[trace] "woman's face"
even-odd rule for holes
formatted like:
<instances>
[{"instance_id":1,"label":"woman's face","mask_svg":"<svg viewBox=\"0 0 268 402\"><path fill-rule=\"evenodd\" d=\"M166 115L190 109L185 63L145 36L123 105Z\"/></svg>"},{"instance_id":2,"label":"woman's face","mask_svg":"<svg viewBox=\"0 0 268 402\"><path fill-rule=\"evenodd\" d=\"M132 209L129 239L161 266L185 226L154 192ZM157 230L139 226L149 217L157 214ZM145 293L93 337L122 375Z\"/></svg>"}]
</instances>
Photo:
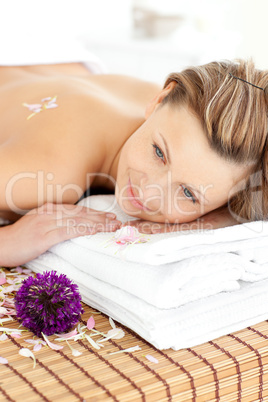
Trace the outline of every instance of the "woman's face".
<instances>
[{"instance_id":1,"label":"woman's face","mask_svg":"<svg viewBox=\"0 0 268 402\"><path fill-rule=\"evenodd\" d=\"M166 104L162 106L157 105L141 127L130 137L123 147L120 155L117 174L116 198L118 203L125 212L140 219L158 222L180 223L189 222L227 203L229 192L246 174L246 168L226 161L215 153L209 146L207 139L200 122L188 108L184 107L176 108Z\"/></svg>"}]
</instances>

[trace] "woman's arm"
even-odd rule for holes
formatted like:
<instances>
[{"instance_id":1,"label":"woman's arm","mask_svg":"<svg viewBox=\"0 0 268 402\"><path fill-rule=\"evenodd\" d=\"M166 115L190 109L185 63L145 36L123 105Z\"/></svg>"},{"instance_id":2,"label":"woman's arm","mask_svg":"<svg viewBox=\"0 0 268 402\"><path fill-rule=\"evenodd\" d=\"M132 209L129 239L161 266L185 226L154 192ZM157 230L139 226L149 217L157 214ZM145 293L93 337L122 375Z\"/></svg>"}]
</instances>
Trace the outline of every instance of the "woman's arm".
<instances>
[{"instance_id":1,"label":"woman's arm","mask_svg":"<svg viewBox=\"0 0 268 402\"><path fill-rule=\"evenodd\" d=\"M94 234L101 231L107 232L114 231L120 228L121 224L116 218L115 214L102 212L75 205L61 204L46 204L43 206L32 210L13 224L0 228L0 266L11 267L23 264L37 257L54 245L65 240L85 235Z\"/></svg>"}]
</instances>

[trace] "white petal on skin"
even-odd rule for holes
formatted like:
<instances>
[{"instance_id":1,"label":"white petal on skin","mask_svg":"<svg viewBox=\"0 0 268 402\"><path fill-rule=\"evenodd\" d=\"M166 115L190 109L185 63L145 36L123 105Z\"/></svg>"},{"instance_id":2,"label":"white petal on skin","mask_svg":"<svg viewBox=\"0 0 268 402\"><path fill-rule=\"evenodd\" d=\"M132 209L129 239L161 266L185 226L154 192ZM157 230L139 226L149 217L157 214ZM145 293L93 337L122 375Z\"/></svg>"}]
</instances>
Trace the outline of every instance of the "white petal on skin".
<instances>
[{"instance_id":1,"label":"white petal on skin","mask_svg":"<svg viewBox=\"0 0 268 402\"><path fill-rule=\"evenodd\" d=\"M45 109L50 109L58 107L58 105L56 104L51 103L53 104L49 104L45 106Z\"/></svg>"}]
</instances>

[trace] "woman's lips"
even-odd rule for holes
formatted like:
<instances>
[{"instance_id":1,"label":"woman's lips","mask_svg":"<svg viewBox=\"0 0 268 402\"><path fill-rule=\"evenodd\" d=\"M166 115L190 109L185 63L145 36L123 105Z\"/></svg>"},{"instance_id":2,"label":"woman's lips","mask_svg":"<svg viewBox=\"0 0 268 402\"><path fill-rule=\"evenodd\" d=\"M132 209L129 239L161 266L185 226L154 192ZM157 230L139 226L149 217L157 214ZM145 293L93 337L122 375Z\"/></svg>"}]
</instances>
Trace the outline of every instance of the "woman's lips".
<instances>
[{"instance_id":1,"label":"woman's lips","mask_svg":"<svg viewBox=\"0 0 268 402\"><path fill-rule=\"evenodd\" d=\"M127 193L130 203L131 201L132 205L141 210L148 211L149 209L144 206L141 201L137 198L136 197L134 193L133 188L132 189L130 178L128 182Z\"/></svg>"}]
</instances>

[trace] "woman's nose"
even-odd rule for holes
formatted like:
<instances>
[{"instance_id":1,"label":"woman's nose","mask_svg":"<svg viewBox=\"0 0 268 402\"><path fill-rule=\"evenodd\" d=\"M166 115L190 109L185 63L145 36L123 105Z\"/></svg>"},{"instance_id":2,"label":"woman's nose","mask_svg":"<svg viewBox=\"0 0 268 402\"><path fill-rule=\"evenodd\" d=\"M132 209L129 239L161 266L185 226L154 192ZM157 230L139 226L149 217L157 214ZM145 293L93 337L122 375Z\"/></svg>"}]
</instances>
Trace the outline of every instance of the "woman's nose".
<instances>
[{"instance_id":1,"label":"woman's nose","mask_svg":"<svg viewBox=\"0 0 268 402\"><path fill-rule=\"evenodd\" d=\"M154 211L158 211L158 213L163 211L167 208L167 204L170 203L170 199L172 198L171 193L171 185L169 188L167 181L163 178L158 176L150 179L152 180L141 183L141 198L145 201L145 206Z\"/></svg>"}]
</instances>

